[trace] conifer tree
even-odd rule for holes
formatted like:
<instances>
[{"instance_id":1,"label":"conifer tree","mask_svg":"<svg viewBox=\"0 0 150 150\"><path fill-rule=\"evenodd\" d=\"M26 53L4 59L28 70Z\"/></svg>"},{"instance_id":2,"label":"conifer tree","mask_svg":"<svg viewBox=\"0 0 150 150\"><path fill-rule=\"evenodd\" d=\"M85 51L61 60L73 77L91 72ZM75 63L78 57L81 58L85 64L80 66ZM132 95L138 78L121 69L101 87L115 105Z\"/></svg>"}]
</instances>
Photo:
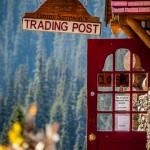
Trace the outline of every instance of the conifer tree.
<instances>
[{"instance_id":1,"label":"conifer tree","mask_svg":"<svg viewBox=\"0 0 150 150\"><path fill-rule=\"evenodd\" d=\"M6 104L5 103L6 107L6 111L7 109L6 114L4 117L4 124L6 120L6 123L11 114L13 110L14 106L16 102L15 98L14 97L14 74L11 72L9 75L9 77L6 84L7 86L6 91L6 95L5 100L4 100Z\"/></svg>"},{"instance_id":2,"label":"conifer tree","mask_svg":"<svg viewBox=\"0 0 150 150\"><path fill-rule=\"evenodd\" d=\"M4 144L8 144L8 132L9 130L15 122L17 122L21 124L23 127L23 125L25 121L25 115L22 109L20 104L17 104L13 111L13 112L10 117L8 122L6 123L5 121L4 127L5 125L3 132L2 133L2 137L1 141L3 141L0 143Z\"/></svg>"},{"instance_id":3,"label":"conifer tree","mask_svg":"<svg viewBox=\"0 0 150 150\"><path fill-rule=\"evenodd\" d=\"M63 114L63 105L62 100L57 98L55 102L53 104L50 110L50 124L58 123L59 125L59 133L58 131L60 138L62 134L62 130L63 124L62 126ZM57 143L57 149L59 150L60 148L59 147L60 143Z\"/></svg>"},{"instance_id":4,"label":"conifer tree","mask_svg":"<svg viewBox=\"0 0 150 150\"><path fill-rule=\"evenodd\" d=\"M35 68L35 75L34 80L35 78L34 85L35 83L34 92L34 99L37 103L38 107L38 110L36 118L36 124L37 128L44 128L46 123L50 122L49 121L49 113L50 115L49 110L50 112L49 107L49 99L47 97L47 92L49 92L46 87L45 80L46 82L45 77L45 62L44 51L42 50L38 50L37 53Z\"/></svg>"},{"instance_id":5,"label":"conifer tree","mask_svg":"<svg viewBox=\"0 0 150 150\"><path fill-rule=\"evenodd\" d=\"M24 65L20 65L16 71L15 78L15 82L14 93L16 101L23 105L25 104L25 96L27 91L28 83L28 76Z\"/></svg>"},{"instance_id":6,"label":"conifer tree","mask_svg":"<svg viewBox=\"0 0 150 150\"><path fill-rule=\"evenodd\" d=\"M25 107L27 111L28 109L30 105L30 104L34 102L34 96L33 89L33 85L31 81L30 80L30 84L29 84L27 92L25 98Z\"/></svg>"},{"instance_id":7,"label":"conifer tree","mask_svg":"<svg viewBox=\"0 0 150 150\"><path fill-rule=\"evenodd\" d=\"M79 95L78 98L76 109L76 119L77 123L76 134L76 138L74 148L74 150L82 150L84 146L85 139L86 133L86 100L85 85L81 90Z\"/></svg>"},{"instance_id":8,"label":"conifer tree","mask_svg":"<svg viewBox=\"0 0 150 150\"><path fill-rule=\"evenodd\" d=\"M61 135L61 139L59 147L60 150L65 148L65 146L67 150L72 150L73 148L73 146L75 142L75 132L76 128L75 117L75 104L74 104L75 102L73 96L69 93L66 97L66 101L64 102L63 109L64 107L63 112L63 119L62 126L63 126Z\"/></svg>"},{"instance_id":9,"label":"conifer tree","mask_svg":"<svg viewBox=\"0 0 150 150\"><path fill-rule=\"evenodd\" d=\"M48 91L47 94L47 99L49 99L49 107L50 111L53 104L53 102L57 101L55 99L56 95L57 79L57 71L55 65L55 61L53 57L51 55L48 59L47 63L46 64L46 77L45 81L46 79L45 85L46 83L45 87L46 89L44 90Z\"/></svg>"},{"instance_id":10,"label":"conifer tree","mask_svg":"<svg viewBox=\"0 0 150 150\"><path fill-rule=\"evenodd\" d=\"M4 117L6 115L6 103L4 101L3 91L2 91L2 88L0 87L0 133L1 133L2 130L2 125L4 123ZM1 135L1 134L0 134ZM1 137L1 136L0 136Z\"/></svg>"}]
</instances>

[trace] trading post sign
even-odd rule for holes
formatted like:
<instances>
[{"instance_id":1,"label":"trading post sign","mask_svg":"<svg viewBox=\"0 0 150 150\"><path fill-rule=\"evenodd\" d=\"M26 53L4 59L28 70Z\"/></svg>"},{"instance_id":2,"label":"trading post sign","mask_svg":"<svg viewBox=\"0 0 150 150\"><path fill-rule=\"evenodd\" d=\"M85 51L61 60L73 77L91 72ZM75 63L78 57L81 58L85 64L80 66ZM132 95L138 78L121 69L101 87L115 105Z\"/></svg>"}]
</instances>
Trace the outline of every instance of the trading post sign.
<instances>
[{"instance_id":1,"label":"trading post sign","mask_svg":"<svg viewBox=\"0 0 150 150\"><path fill-rule=\"evenodd\" d=\"M95 23L79 22L64 21L54 20L47 20L35 19L27 18L23 18L22 22L22 29L25 30L33 30L38 31L55 32L60 32L71 33L88 34L99 35L100 33L100 25L99 23Z\"/></svg>"},{"instance_id":2,"label":"trading post sign","mask_svg":"<svg viewBox=\"0 0 150 150\"><path fill-rule=\"evenodd\" d=\"M62 1L58 0L46 0L39 8L39 9L32 13L25 13L24 17L22 19L22 29L25 30L41 31L48 32L58 32L69 33L86 34L99 35L101 31L101 22L99 22L99 18L90 16L86 10L82 5L79 0L71 0L65 1L67 0Z\"/></svg>"}]
</instances>

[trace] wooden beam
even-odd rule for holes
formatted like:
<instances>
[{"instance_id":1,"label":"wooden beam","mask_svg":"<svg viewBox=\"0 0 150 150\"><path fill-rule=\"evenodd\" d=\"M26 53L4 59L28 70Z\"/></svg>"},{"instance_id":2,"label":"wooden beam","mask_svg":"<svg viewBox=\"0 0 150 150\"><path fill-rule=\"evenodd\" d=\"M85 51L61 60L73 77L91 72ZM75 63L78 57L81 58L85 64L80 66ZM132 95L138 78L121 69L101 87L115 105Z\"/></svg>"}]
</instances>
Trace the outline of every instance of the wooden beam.
<instances>
[{"instance_id":1,"label":"wooden beam","mask_svg":"<svg viewBox=\"0 0 150 150\"><path fill-rule=\"evenodd\" d=\"M141 41L142 39L144 43L150 48L150 36L142 27L136 20L129 17L127 17L127 23L133 30L141 39Z\"/></svg>"}]
</instances>

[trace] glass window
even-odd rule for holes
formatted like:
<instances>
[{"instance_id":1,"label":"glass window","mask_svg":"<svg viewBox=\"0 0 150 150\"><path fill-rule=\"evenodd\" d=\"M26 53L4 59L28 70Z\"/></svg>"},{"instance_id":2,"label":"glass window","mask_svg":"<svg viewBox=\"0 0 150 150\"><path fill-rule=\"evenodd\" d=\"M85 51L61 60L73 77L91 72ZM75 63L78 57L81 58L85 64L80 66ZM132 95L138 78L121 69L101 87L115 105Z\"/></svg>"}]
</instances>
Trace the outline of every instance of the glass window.
<instances>
[{"instance_id":1,"label":"glass window","mask_svg":"<svg viewBox=\"0 0 150 150\"><path fill-rule=\"evenodd\" d=\"M147 111L148 109L148 104L149 106L148 101L148 94L146 93L134 93L132 96L132 110L135 111Z\"/></svg>"},{"instance_id":2,"label":"glass window","mask_svg":"<svg viewBox=\"0 0 150 150\"><path fill-rule=\"evenodd\" d=\"M133 60L132 69L135 71L144 71L144 69L142 67L140 58L137 54L133 54Z\"/></svg>"},{"instance_id":3,"label":"glass window","mask_svg":"<svg viewBox=\"0 0 150 150\"><path fill-rule=\"evenodd\" d=\"M116 84L115 89L116 91L125 92L123 91L128 91L130 86L129 87L130 79L129 73L122 72L124 73L116 73L115 76L115 86Z\"/></svg>"},{"instance_id":4,"label":"glass window","mask_svg":"<svg viewBox=\"0 0 150 150\"><path fill-rule=\"evenodd\" d=\"M115 97L115 110L118 111L129 111L130 109L130 95L128 94L116 94Z\"/></svg>"},{"instance_id":5,"label":"glass window","mask_svg":"<svg viewBox=\"0 0 150 150\"><path fill-rule=\"evenodd\" d=\"M112 80L113 76L112 73L106 72L101 72L97 74L97 85L98 91L112 91Z\"/></svg>"},{"instance_id":6,"label":"glass window","mask_svg":"<svg viewBox=\"0 0 150 150\"><path fill-rule=\"evenodd\" d=\"M148 91L148 73L133 73L132 79L133 81L132 85L133 89L131 90L136 91Z\"/></svg>"},{"instance_id":7,"label":"glass window","mask_svg":"<svg viewBox=\"0 0 150 150\"><path fill-rule=\"evenodd\" d=\"M112 115L107 113L103 114L97 114L97 130L100 131L112 131Z\"/></svg>"},{"instance_id":8,"label":"glass window","mask_svg":"<svg viewBox=\"0 0 150 150\"><path fill-rule=\"evenodd\" d=\"M98 104L97 102L98 106L97 104L97 110L100 111L111 111L112 109L112 94L107 94L109 93L105 94L98 94L97 100L98 98Z\"/></svg>"},{"instance_id":9,"label":"glass window","mask_svg":"<svg viewBox=\"0 0 150 150\"><path fill-rule=\"evenodd\" d=\"M147 119L147 118L146 114L132 114L132 131L146 131Z\"/></svg>"},{"instance_id":10,"label":"glass window","mask_svg":"<svg viewBox=\"0 0 150 150\"><path fill-rule=\"evenodd\" d=\"M115 54L116 57L114 58L116 59L115 66L115 70L118 71L123 71L130 70L130 54L129 50L122 48L123 49L118 49Z\"/></svg>"},{"instance_id":11,"label":"glass window","mask_svg":"<svg viewBox=\"0 0 150 150\"><path fill-rule=\"evenodd\" d=\"M130 115L128 114L115 114L115 131L129 131L130 129Z\"/></svg>"},{"instance_id":12,"label":"glass window","mask_svg":"<svg viewBox=\"0 0 150 150\"><path fill-rule=\"evenodd\" d=\"M105 61L104 67L102 71L112 71L113 69L113 55L111 54L108 56L107 57Z\"/></svg>"}]
</instances>

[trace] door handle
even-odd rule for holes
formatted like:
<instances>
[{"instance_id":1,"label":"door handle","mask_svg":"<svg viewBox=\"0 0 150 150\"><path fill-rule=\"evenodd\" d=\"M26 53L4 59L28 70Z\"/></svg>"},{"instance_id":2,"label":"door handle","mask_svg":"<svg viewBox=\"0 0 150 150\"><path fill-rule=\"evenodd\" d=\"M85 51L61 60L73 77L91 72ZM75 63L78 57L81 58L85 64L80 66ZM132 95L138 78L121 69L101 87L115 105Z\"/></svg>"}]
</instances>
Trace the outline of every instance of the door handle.
<instances>
[{"instance_id":1,"label":"door handle","mask_svg":"<svg viewBox=\"0 0 150 150\"><path fill-rule=\"evenodd\" d=\"M89 135L89 141L91 141L91 142L96 140L96 135L92 133Z\"/></svg>"}]
</instances>

